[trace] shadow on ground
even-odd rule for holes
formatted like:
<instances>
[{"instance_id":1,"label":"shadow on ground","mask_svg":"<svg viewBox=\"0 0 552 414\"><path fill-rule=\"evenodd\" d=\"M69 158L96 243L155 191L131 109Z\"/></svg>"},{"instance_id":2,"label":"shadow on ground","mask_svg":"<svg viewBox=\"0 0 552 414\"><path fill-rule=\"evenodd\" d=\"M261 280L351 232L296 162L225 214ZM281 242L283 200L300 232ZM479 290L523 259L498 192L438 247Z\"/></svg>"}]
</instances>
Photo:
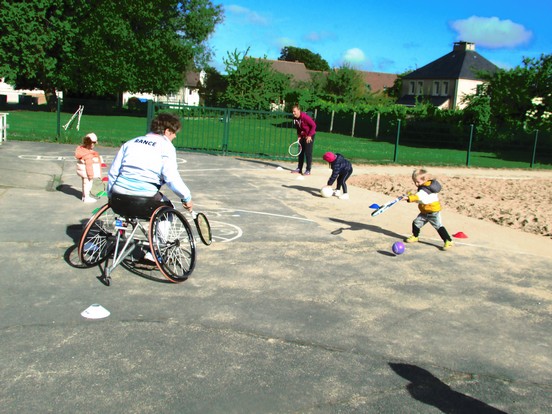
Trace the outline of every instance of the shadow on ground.
<instances>
[{"instance_id":1,"label":"shadow on ground","mask_svg":"<svg viewBox=\"0 0 552 414\"><path fill-rule=\"evenodd\" d=\"M430 405L435 407L444 413L465 414L479 413L480 414L505 414L505 412L488 405L483 402L471 397L453 390L449 386L438 379L428 371L415 365L400 363L388 363L393 371L405 379L410 383L405 387L413 398L425 404Z\"/></svg>"},{"instance_id":2,"label":"shadow on ground","mask_svg":"<svg viewBox=\"0 0 552 414\"><path fill-rule=\"evenodd\" d=\"M287 185L283 185L282 187L290 189L294 189L296 190L305 192L313 196L320 197L321 197L320 193L320 189L315 187L316 188L303 186L293 185L289 186Z\"/></svg>"}]
</instances>

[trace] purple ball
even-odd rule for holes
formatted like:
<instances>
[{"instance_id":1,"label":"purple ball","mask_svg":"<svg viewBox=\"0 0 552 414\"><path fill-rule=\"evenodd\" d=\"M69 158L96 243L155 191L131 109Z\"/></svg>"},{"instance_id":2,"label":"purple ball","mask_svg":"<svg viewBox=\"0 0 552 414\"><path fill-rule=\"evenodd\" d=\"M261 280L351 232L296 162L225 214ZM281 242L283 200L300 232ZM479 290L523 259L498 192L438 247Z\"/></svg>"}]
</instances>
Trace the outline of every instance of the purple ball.
<instances>
[{"instance_id":1,"label":"purple ball","mask_svg":"<svg viewBox=\"0 0 552 414\"><path fill-rule=\"evenodd\" d=\"M403 242L397 241L399 242L395 242L392 246L392 251L397 255L404 253L405 249L405 244L404 246Z\"/></svg>"}]
</instances>

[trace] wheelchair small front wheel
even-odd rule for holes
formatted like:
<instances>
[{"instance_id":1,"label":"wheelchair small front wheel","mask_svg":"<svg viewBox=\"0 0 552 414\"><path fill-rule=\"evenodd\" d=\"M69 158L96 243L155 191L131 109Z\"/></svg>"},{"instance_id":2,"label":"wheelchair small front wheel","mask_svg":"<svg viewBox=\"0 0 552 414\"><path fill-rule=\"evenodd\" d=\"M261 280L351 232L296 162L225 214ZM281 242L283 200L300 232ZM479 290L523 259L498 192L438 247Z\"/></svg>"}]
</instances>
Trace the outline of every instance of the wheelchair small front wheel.
<instances>
[{"instance_id":1,"label":"wheelchair small front wheel","mask_svg":"<svg viewBox=\"0 0 552 414\"><path fill-rule=\"evenodd\" d=\"M171 281L177 283L185 281L192 272L195 266L196 258L196 249L195 242L190 225L183 215L173 208L166 206L160 206L153 214L150 219L148 236L151 252L159 269L164 276Z\"/></svg>"}]
</instances>

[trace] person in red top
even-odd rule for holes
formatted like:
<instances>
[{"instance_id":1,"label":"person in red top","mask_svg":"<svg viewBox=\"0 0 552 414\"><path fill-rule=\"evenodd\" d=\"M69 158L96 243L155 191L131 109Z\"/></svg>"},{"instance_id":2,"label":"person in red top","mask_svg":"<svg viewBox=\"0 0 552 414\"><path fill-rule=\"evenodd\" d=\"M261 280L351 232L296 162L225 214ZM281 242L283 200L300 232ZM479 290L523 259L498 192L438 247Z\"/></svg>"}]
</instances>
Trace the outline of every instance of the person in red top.
<instances>
[{"instance_id":1,"label":"person in red top","mask_svg":"<svg viewBox=\"0 0 552 414\"><path fill-rule=\"evenodd\" d=\"M93 149L98 140L97 136L93 133L89 133L84 137L81 145L76 148L75 153L75 158L78 160L77 165L77 175L81 177L82 181L82 201L86 203L92 203L98 201L89 193L91 193L94 177L101 177L101 159L99 153Z\"/></svg>"},{"instance_id":2,"label":"person in red top","mask_svg":"<svg viewBox=\"0 0 552 414\"><path fill-rule=\"evenodd\" d=\"M310 175L311 173L313 148L316 131L316 123L312 118L300 109L299 105L294 105L292 111L294 119L292 119L297 130L297 135L302 148L302 150L298 157L298 168L290 172L302 175L303 166L306 158L306 169L303 175Z\"/></svg>"}]
</instances>

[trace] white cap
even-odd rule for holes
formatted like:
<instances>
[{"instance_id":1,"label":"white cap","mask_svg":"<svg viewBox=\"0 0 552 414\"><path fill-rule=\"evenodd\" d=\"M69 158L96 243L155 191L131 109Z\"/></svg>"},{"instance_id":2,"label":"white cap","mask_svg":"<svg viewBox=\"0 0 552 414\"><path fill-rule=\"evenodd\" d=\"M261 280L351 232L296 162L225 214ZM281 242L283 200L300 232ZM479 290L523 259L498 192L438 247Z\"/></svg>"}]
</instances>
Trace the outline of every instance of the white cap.
<instances>
[{"instance_id":1,"label":"white cap","mask_svg":"<svg viewBox=\"0 0 552 414\"><path fill-rule=\"evenodd\" d=\"M85 136L89 138L90 138L93 143L94 141L94 143L98 141L97 135L94 133L89 133Z\"/></svg>"}]
</instances>

